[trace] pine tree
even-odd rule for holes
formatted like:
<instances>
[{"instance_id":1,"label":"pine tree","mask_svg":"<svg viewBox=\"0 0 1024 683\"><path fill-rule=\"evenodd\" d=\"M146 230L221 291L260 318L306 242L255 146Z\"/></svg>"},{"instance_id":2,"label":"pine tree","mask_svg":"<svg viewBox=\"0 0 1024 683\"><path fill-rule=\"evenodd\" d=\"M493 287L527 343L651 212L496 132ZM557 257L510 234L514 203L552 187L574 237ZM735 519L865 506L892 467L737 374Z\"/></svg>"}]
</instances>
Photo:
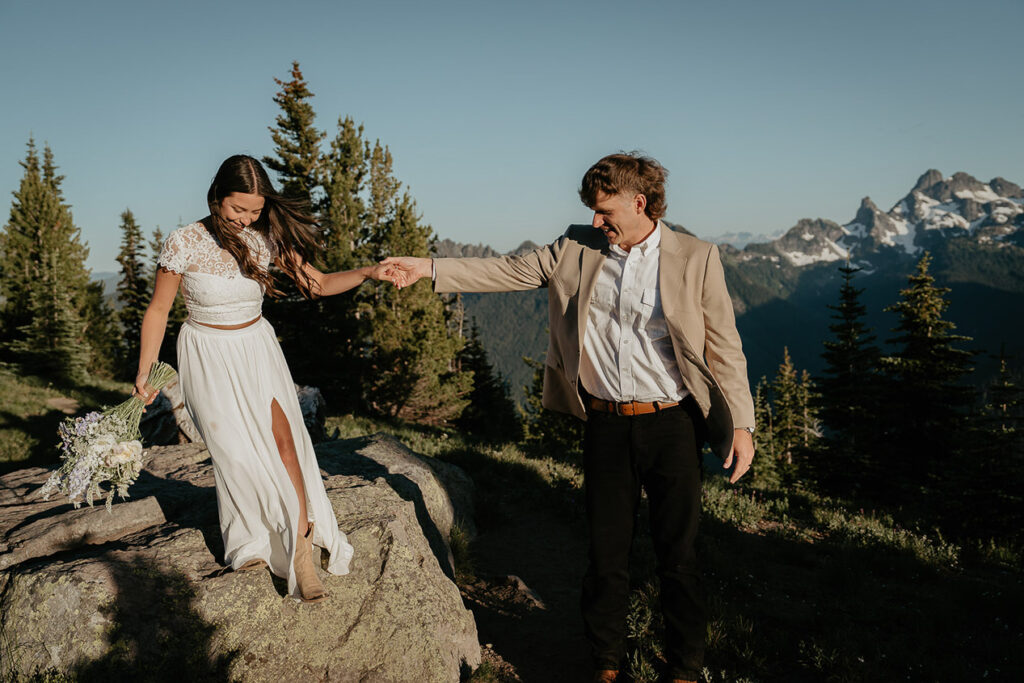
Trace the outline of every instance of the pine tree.
<instances>
[{"instance_id":1,"label":"pine tree","mask_svg":"<svg viewBox=\"0 0 1024 683\"><path fill-rule=\"evenodd\" d=\"M779 458L787 465L793 465L795 453L803 442L802 425L803 408L801 404L803 396L797 372L789 354L788 348L784 348L784 358L778 369L771 386L773 398L772 405L774 439Z\"/></svg>"},{"instance_id":2,"label":"pine tree","mask_svg":"<svg viewBox=\"0 0 1024 683\"><path fill-rule=\"evenodd\" d=\"M456 367L456 358L463 341L449 331L444 303L432 292L429 281L401 289L379 285L361 290L360 298L369 344L363 355L368 360L365 384L367 401L381 412L402 418L434 423L444 422L458 417L467 403L467 396L472 387L472 376ZM377 142L371 155L370 166L368 238L363 249L367 259L376 261L390 255L428 256L434 239L431 226L421 224L414 203L407 192L398 196L401 186L391 173L391 153Z\"/></svg>"},{"instance_id":3,"label":"pine tree","mask_svg":"<svg viewBox=\"0 0 1024 683\"><path fill-rule=\"evenodd\" d=\"M962 502L948 514L972 537L1012 537L1021 535L1024 504L1024 391L1009 369L1005 355L1001 353L999 359L1000 366L997 376L987 388L985 400L978 414L972 417L969 457L959 458L949 465L955 495L949 498Z\"/></svg>"},{"instance_id":4,"label":"pine tree","mask_svg":"<svg viewBox=\"0 0 1024 683\"><path fill-rule=\"evenodd\" d=\"M121 326L123 343L119 366L123 379L134 379L136 368L133 362L138 360L141 336L142 320L148 306L151 290L142 253L144 246L142 232L131 211L127 208L121 215L121 229L122 235L121 248L116 260L121 265L121 278L117 286L117 298L121 305L118 315Z\"/></svg>"},{"instance_id":5,"label":"pine tree","mask_svg":"<svg viewBox=\"0 0 1024 683\"><path fill-rule=\"evenodd\" d=\"M874 342L875 338L864 321L867 308L859 301L864 289L853 287L852 278L860 269L847 263L839 269L843 276L839 304L827 306L835 313L831 316L835 322L828 326L833 338L825 341L822 356L826 365L819 383L821 399L820 404L821 416L830 434L830 449L842 462L842 466L863 469L863 461L877 432L876 416L882 399L878 388L877 371L881 354Z\"/></svg>"},{"instance_id":6,"label":"pine tree","mask_svg":"<svg viewBox=\"0 0 1024 683\"><path fill-rule=\"evenodd\" d=\"M897 313L900 319L889 342L898 346L895 353L881 359L886 381L885 394L890 397L886 413L891 416L886 435L895 456L908 475L914 477L920 472L940 476L936 463L948 458L963 445L965 433L965 417L973 398L973 391L959 382L971 369L972 353L955 346L971 339L953 333L955 325L942 317L949 304L943 296L951 290L936 286L929 271L930 255L925 251L909 279L909 286L901 291L901 300L884 310Z\"/></svg>"},{"instance_id":7,"label":"pine tree","mask_svg":"<svg viewBox=\"0 0 1024 683\"><path fill-rule=\"evenodd\" d=\"M525 396L524 404L519 408L523 432L523 443L541 451L544 455L557 459L580 464L585 423L574 416L549 410L542 406L544 368L546 364L528 357L523 357L523 361L534 370L531 385L523 388Z\"/></svg>"},{"instance_id":8,"label":"pine tree","mask_svg":"<svg viewBox=\"0 0 1024 683\"><path fill-rule=\"evenodd\" d=\"M109 378L124 376L122 341L123 337L118 327L117 315L106 299L103 282L93 281L87 286L85 303L82 315L84 326L84 336L88 339L91 351L88 366L88 374ZM131 368L134 377L134 364Z\"/></svg>"},{"instance_id":9,"label":"pine tree","mask_svg":"<svg viewBox=\"0 0 1024 683\"><path fill-rule=\"evenodd\" d=\"M774 419L772 406L769 396L770 386L766 378L762 377L756 386L753 398L754 404L756 429L753 436L756 455L753 465L754 482L759 485L770 486L779 482L780 476L777 450L774 437Z\"/></svg>"},{"instance_id":10,"label":"pine tree","mask_svg":"<svg viewBox=\"0 0 1024 683\"><path fill-rule=\"evenodd\" d=\"M473 383L468 405L456 422L456 426L471 433L496 441L517 441L522 434L514 402L510 398L507 383L495 371L480 340L479 328L474 320L470 327L469 335L459 355L459 366L462 371L472 373Z\"/></svg>"},{"instance_id":11,"label":"pine tree","mask_svg":"<svg viewBox=\"0 0 1024 683\"><path fill-rule=\"evenodd\" d=\"M368 171L369 145L363 138L363 125L356 126L351 117L339 118L337 134L330 144L330 152L323 157L323 196L318 207L318 211L324 231L325 256L324 261L325 267L332 271L353 269L359 265L355 255L356 245L360 242L365 207L362 198Z\"/></svg>"},{"instance_id":12,"label":"pine tree","mask_svg":"<svg viewBox=\"0 0 1024 683\"><path fill-rule=\"evenodd\" d=\"M35 279L30 290L27 304L32 318L17 329L18 335L11 344L19 363L26 371L48 377L62 383L75 385L87 381L91 347L84 343L84 326L77 309L74 294L63 277L62 266L55 252L49 252L34 268Z\"/></svg>"},{"instance_id":13,"label":"pine tree","mask_svg":"<svg viewBox=\"0 0 1024 683\"><path fill-rule=\"evenodd\" d=\"M74 224L70 208L64 201L61 188L62 176L58 175L51 150L46 145L41 165L33 142L30 138L25 161L20 162L25 171L18 189L14 194L9 220L0 239L1 268L0 293L4 298L2 311L4 346L28 371L39 372L58 380L76 382L86 379L91 349L85 337L82 315L86 303L90 271L84 266L89 250L80 241L80 231Z\"/></svg>"},{"instance_id":14,"label":"pine tree","mask_svg":"<svg viewBox=\"0 0 1024 683\"><path fill-rule=\"evenodd\" d=\"M276 118L276 127L269 128L275 147L275 156L264 156L263 161L271 170L276 171L283 183L282 193L301 198L312 207L317 204L316 189L320 184L321 162L320 145L327 135L314 127L315 113L309 101L315 95L309 90L297 61L293 61L290 81L274 79L281 89L273 99L282 111Z\"/></svg>"}]
</instances>

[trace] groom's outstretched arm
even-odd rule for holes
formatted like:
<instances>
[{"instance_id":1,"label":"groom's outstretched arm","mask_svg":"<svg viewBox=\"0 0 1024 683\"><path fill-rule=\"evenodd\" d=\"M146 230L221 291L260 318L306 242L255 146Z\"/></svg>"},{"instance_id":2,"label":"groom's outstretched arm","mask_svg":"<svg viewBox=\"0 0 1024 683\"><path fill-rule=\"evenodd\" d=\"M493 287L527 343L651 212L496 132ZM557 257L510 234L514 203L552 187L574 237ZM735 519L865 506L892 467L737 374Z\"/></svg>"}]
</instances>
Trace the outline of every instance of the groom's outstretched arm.
<instances>
[{"instance_id":1,"label":"groom's outstretched arm","mask_svg":"<svg viewBox=\"0 0 1024 683\"><path fill-rule=\"evenodd\" d=\"M551 244L540 247L526 254L484 258L469 257L432 259L407 257L392 257L384 259L380 264L394 268L393 272L404 281L398 286L408 286L423 277L431 276L435 278L435 290L439 292L487 292L520 291L546 287L554 272L562 254L572 242L564 236Z\"/></svg>"}]
</instances>

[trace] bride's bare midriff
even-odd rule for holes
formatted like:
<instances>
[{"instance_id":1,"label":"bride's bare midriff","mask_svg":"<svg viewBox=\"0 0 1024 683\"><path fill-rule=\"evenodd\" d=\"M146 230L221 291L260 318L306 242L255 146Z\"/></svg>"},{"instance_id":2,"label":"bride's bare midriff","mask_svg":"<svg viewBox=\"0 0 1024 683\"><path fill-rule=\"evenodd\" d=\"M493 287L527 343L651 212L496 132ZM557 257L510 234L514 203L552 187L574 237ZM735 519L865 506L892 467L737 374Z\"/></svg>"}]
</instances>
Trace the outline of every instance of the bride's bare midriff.
<instances>
[{"instance_id":1,"label":"bride's bare midriff","mask_svg":"<svg viewBox=\"0 0 1024 683\"><path fill-rule=\"evenodd\" d=\"M253 325L260 320L262 316L258 316L254 319L244 323L229 325L218 325L203 323L193 320L197 324L208 327L227 330L240 329Z\"/></svg>"}]
</instances>

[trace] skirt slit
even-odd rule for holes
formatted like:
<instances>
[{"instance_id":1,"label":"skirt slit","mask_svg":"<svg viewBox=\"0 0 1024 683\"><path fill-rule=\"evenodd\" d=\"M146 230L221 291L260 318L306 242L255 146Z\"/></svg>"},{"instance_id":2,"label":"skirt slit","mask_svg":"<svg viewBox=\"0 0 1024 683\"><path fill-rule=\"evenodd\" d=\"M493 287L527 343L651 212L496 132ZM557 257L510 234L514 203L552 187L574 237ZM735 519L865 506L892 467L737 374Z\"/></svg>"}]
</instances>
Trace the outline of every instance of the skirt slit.
<instances>
[{"instance_id":1,"label":"skirt slit","mask_svg":"<svg viewBox=\"0 0 1024 683\"><path fill-rule=\"evenodd\" d=\"M253 559L265 559L273 573L288 580L288 595L298 595L293 566L299 511L297 491L282 460L273 429L273 401L278 403L291 436L307 499L307 517L314 522L313 543L327 550L331 557L326 569L333 574L347 574L353 549L339 528L325 490L313 446L304 425L293 382L271 324L263 318L249 327L233 330L211 328L186 320L181 329L177 347L180 379L187 410L209 450L213 465L220 523L225 549L224 563L236 568Z\"/></svg>"}]
</instances>

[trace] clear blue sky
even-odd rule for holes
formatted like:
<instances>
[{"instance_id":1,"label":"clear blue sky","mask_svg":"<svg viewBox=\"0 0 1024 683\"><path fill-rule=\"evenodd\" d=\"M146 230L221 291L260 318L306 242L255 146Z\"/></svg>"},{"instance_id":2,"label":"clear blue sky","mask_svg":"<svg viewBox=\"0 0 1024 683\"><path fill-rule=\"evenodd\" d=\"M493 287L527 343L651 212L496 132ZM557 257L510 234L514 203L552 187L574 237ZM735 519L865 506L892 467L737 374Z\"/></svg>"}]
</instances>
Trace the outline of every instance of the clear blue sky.
<instances>
[{"instance_id":1,"label":"clear blue sky","mask_svg":"<svg viewBox=\"0 0 1024 683\"><path fill-rule=\"evenodd\" d=\"M509 249L528 239L543 242L591 216L574 195L583 171L602 154L623 149L643 149L670 169L669 218L704 236L734 231L775 232L809 216L848 222L865 194L887 210L927 168L1024 183L1024 90L1020 87L1023 4L1020 0L843 2L832 0L664 2L387 2L104 2L0 0L0 123L0 183L6 216L29 136L51 146L65 179L65 193L92 251L88 263L95 271L115 271L120 211L129 206L147 231L159 226L167 230L205 215L205 190L221 159L233 153L269 154L275 77L286 78L292 60L299 60L313 92L318 125L332 133L339 116L350 115L392 150L398 175L439 237Z\"/></svg>"}]
</instances>

